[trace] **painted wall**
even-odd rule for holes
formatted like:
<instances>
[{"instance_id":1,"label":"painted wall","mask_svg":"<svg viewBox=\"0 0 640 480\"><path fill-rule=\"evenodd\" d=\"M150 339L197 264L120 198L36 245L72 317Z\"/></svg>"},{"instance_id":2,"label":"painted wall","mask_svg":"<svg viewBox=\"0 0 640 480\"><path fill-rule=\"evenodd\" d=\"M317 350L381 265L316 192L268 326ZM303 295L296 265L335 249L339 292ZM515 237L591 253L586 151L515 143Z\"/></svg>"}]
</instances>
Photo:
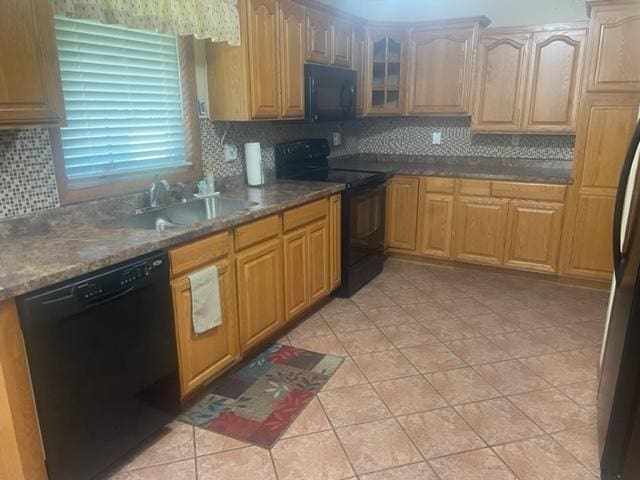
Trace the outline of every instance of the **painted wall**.
<instances>
[{"instance_id":1,"label":"painted wall","mask_svg":"<svg viewBox=\"0 0 640 480\"><path fill-rule=\"evenodd\" d=\"M586 9L584 0L349 0L345 1L335 0L320 0L320 1L372 20L399 21L414 21L471 16L485 15L492 20L492 26L521 25L582 20L586 19Z\"/></svg>"}]
</instances>

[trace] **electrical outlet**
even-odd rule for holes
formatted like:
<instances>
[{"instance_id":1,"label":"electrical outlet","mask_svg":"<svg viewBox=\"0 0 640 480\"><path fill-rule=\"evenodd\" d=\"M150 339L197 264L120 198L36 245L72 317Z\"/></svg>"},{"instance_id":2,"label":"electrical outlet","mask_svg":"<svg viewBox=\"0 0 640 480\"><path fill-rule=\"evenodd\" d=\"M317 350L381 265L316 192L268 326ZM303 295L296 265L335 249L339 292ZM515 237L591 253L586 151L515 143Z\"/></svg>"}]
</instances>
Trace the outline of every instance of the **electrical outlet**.
<instances>
[{"instance_id":1,"label":"electrical outlet","mask_svg":"<svg viewBox=\"0 0 640 480\"><path fill-rule=\"evenodd\" d=\"M198 113L200 118L207 118L208 116L208 106L206 101L199 100L197 104L198 104Z\"/></svg>"},{"instance_id":2,"label":"electrical outlet","mask_svg":"<svg viewBox=\"0 0 640 480\"><path fill-rule=\"evenodd\" d=\"M438 131L432 133L432 144L436 145L440 145L442 142L442 132Z\"/></svg>"},{"instance_id":3,"label":"electrical outlet","mask_svg":"<svg viewBox=\"0 0 640 480\"><path fill-rule=\"evenodd\" d=\"M233 162L237 160L238 158L238 153L237 148L235 145L229 144L225 144L224 147L224 161L227 163Z\"/></svg>"},{"instance_id":4,"label":"electrical outlet","mask_svg":"<svg viewBox=\"0 0 640 480\"><path fill-rule=\"evenodd\" d=\"M333 146L338 146L342 144L342 136L340 132L333 132Z\"/></svg>"}]
</instances>

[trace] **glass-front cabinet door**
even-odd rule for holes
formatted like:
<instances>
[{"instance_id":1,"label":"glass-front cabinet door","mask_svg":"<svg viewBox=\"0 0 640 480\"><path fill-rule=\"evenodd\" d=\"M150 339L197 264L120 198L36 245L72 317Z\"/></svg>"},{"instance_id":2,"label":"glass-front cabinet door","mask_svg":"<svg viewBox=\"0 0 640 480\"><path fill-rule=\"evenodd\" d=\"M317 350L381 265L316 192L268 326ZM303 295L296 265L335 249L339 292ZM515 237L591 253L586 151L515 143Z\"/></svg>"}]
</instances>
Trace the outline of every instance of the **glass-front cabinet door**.
<instances>
[{"instance_id":1,"label":"glass-front cabinet door","mask_svg":"<svg viewBox=\"0 0 640 480\"><path fill-rule=\"evenodd\" d=\"M405 55L406 33L397 31L387 31L369 30L369 74L367 108L367 115L398 115L404 113L405 101Z\"/></svg>"}]
</instances>

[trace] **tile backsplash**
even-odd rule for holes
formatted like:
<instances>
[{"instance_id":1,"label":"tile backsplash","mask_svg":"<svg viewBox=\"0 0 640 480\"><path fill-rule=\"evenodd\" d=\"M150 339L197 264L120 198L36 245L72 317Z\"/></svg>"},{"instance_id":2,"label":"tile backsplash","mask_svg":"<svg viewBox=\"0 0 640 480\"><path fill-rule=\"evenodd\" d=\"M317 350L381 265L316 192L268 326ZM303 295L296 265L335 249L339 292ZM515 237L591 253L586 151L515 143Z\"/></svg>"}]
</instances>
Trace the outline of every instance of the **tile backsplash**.
<instances>
[{"instance_id":1,"label":"tile backsplash","mask_svg":"<svg viewBox=\"0 0 640 480\"><path fill-rule=\"evenodd\" d=\"M266 169L274 169L274 145L279 142L310 137L330 137L334 131L342 132L342 146L332 148L332 156L360 153L377 153L466 156L550 159L573 159L574 136L504 135L472 135L468 118L369 118L341 124L327 124L311 125L294 123L258 122L212 122L206 119L200 120L204 172L213 172L217 178L244 175L244 142L260 142ZM14 216L57 207L59 203L47 128L0 131L0 218ZM224 143L237 145L239 159L230 163L224 163L223 142L225 132ZM442 145L433 145L432 132L442 132Z\"/></svg>"}]
</instances>

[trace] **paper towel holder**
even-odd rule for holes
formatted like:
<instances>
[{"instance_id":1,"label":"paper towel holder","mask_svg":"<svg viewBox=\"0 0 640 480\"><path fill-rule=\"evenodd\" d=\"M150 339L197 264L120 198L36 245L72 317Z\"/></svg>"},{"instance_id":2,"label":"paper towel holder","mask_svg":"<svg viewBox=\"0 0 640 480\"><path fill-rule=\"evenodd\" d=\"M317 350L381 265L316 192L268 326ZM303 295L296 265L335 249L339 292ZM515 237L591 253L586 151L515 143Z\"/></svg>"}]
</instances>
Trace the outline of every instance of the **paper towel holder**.
<instances>
[{"instance_id":1,"label":"paper towel holder","mask_svg":"<svg viewBox=\"0 0 640 480\"><path fill-rule=\"evenodd\" d=\"M265 182L265 177L262 158L261 146L259 142L249 142L244 144L245 160L247 183L250 186L263 186Z\"/></svg>"}]
</instances>

